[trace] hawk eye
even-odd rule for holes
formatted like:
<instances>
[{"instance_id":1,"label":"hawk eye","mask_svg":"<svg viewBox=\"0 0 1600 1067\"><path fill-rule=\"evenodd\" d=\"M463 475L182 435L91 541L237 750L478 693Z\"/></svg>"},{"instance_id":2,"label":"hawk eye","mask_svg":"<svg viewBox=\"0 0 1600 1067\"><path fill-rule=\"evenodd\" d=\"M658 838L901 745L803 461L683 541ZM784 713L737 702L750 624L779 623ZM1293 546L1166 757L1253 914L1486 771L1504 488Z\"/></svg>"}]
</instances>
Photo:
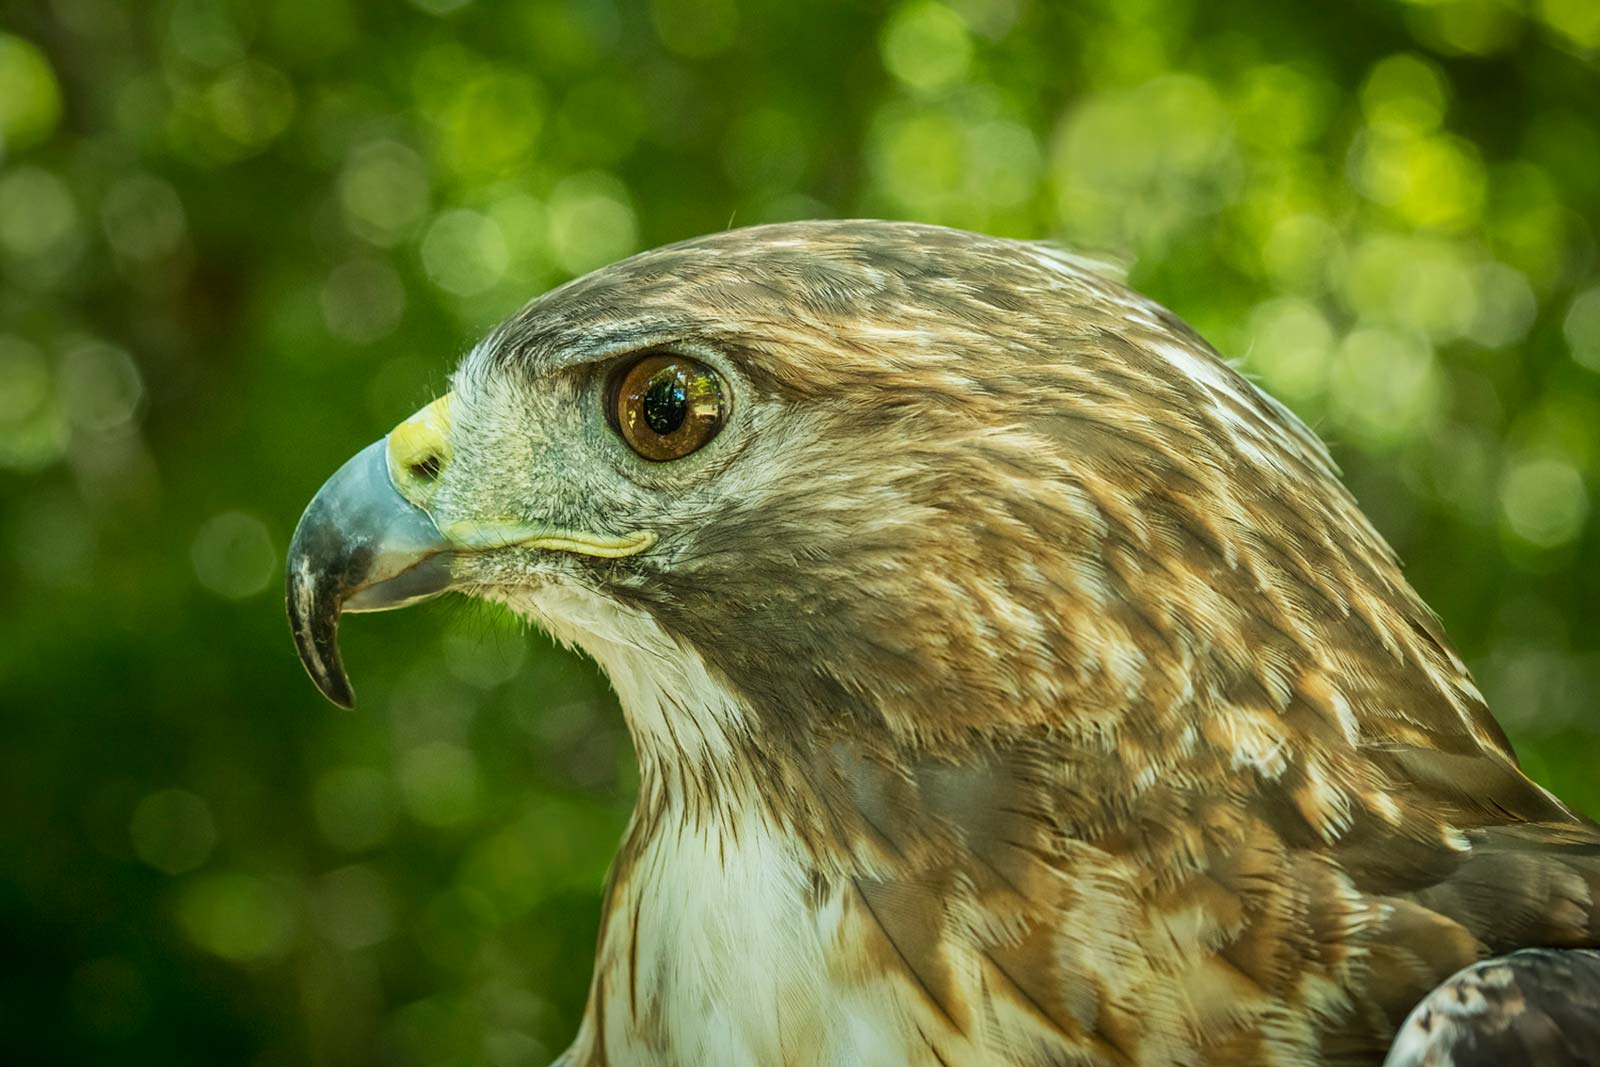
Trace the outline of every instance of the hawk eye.
<instances>
[{"instance_id":1,"label":"hawk eye","mask_svg":"<svg viewBox=\"0 0 1600 1067\"><path fill-rule=\"evenodd\" d=\"M655 462L683 458L704 445L721 429L727 415L721 380L714 370L695 359L674 353L649 354L624 367L610 392L609 417L626 443L641 457Z\"/></svg>"}]
</instances>

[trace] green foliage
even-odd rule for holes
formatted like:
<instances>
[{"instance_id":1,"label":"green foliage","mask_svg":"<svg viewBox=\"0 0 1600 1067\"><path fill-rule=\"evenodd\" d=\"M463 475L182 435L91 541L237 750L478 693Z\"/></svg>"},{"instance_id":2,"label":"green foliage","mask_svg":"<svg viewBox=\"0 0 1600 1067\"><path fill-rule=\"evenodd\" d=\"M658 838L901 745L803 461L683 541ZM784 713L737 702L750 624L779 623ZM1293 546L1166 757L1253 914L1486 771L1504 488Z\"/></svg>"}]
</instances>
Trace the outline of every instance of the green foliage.
<instances>
[{"instance_id":1,"label":"green foliage","mask_svg":"<svg viewBox=\"0 0 1600 1067\"><path fill-rule=\"evenodd\" d=\"M279 598L282 553L301 506L341 460L436 393L459 354L496 319L551 284L636 250L724 226L809 216L881 214L1062 241L1131 262L1133 281L1187 318L1330 438L1355 490L1441 614L1536 774L1591 811L1600 811L1600 642L1593 625L1600 598L1600 289L1593 224L1600 216L1600 8L1587 0L1431 0L1305 5L1266 0L908 0L890 8L777 0L282 0L0 1L0 686L8 735L0 765L1 921L10 950L0 1000L11 1062L543 1064L566 1043L582 1005L604 868L629 808L631 755L615 704L593 668L484 609L457 605L350 624L346 648L365 706L351 717L323 706L295 662Z\"/></svg>"}]
</instances>

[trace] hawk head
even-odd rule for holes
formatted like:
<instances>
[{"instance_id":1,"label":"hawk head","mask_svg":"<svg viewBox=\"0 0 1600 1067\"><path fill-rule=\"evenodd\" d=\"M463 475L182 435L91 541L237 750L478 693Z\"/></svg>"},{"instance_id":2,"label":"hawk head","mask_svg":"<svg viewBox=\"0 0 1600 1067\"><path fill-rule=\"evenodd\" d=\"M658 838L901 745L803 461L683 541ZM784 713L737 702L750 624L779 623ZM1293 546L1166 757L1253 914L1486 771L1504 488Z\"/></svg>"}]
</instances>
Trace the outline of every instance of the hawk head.
<instances>
[{"instance_id":1,"label":"hawk head","mask_svg":"<svg viewBox=\"0 0 1600 1067\"><path fill-rule=\"evenodd\" d=\"M741 753L804 753L840 732L918 751L948 751L998 733L1042 727L1146 745L1208 731L1248 763L1281 759L1295 734L1354 736L1375 695L1414 689L1411 720L1500 744L1465 671L1336 477L1327 453L1299 421L1229 368L1177 318L1079 260L1044 246L910 224L850 221L789 224L726 232L639 255L536 298L479 345L456 372L452 389L352 460L316 497L296 534L287 584L294 632L311 675L333 701L350 702L334 640L339 611L393 608L451 588L504 602L597 658L618 688L643 757L715 763ZM1303 722L1282 721L1291 705L1307 709Z\"/></svg>"},{"instance_id":2,"label":"hawk head","mask_svg":"<svg viewBox=\"0 0 1600 1067\"><path fill-rule=\"evenodd\" d=\"M340 612L394 608L452 589L502 602L598 659L618 691L641 762L641 797L612 878L589 1014L576 1047L601 1055L608 1040L708 1056L704 1004L726 1002L751 1027L785 1004L784 1025L747 1039L786 1063L785 1041L820 1041L819 1062L860 1062L860 1034L899 1035L893 1062L1013 1062L1004 1049L1051 1048L1050 1062L1318 1062L1314 1049L1381 1051L1403 1016L1437 981L1492 950L1600 941L1600 837L1524 776L1464 668L1310 432L1169 313L1083 262L1044 246L910 224L851 221L790 224L721 233L639 255L543 295L498 328L463 361L449 391L355 457L318 492L295 533L288 570L289 614L304 662L324 694L351 702L335 643ZM875 1026L845 1032L853 989L885 1008Z\"/></svg>"}]
</instances>

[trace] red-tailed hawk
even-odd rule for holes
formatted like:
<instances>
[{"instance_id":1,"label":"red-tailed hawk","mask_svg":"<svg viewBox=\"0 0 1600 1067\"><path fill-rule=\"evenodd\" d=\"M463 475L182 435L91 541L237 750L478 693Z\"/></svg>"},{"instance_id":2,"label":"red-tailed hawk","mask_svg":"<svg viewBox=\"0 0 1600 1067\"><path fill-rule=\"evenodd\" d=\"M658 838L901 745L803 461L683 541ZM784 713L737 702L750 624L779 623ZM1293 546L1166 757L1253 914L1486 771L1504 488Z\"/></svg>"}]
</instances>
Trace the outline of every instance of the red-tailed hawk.
<instances>
[{"instance_id":1,"label":"red-tailed hawk","mask_svg":"<svg viewBox=\"0 0 1600 1067\"><path fill-rule=\"evenodd\" d=\"M642 767L638 806L611 873L588 1011L562 1064L1229 1067L1380 1064L1484 1063L1600 1063L1600 958L1577 949L1600 944L1600 831L1526 777L1459 658L1307 428L1236 373L1174 315L1050 247L917 225L849 220L730 231L637 256L540 296L492 333L456 371L452 390L351 460L314 498L295 536L288 569L289 616L307 668L330 699L351 702L334 639L340 610L383 610L453 589L505 603L600 662L618 692Z\"/></svg>"}]
</instances>

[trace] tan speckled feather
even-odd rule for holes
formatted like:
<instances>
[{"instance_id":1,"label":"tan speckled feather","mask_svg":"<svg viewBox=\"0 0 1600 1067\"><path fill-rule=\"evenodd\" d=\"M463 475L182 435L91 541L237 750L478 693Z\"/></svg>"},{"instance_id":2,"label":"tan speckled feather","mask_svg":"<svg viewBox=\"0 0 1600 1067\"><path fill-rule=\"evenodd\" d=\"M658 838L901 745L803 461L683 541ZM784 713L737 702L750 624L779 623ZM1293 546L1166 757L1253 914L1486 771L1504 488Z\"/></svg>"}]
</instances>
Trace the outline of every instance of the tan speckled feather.
<instances>
[{"instance_id":1,"label":"tan speckled feather","mask_svg":"<svg viewBox=\"0 0 1600 1067\"><path fill-rule=\"evenodd\" d=\"M581 368L630 352L668 346L722 361L741 416L707 457L641 475L633 515L654 516L660 549L634 562L575 562L563 595L519 592L508 575L483 574L483 587L591 651L617 682L644 768L638 813L613 873L589 1013L566 1063L850 1063L1158 1065L1377 1064L1410 1008L1459 967L1520 946L1600 945L1600 833L1524 776L1464 666L1306 427L1228 367L1175 316L1044 246L906 224L841 222L735 230L638 256L536 299L480 347L457 378L458 463L491 486L505 455L569 446L517 411L534 394L582 404ZM545 496L582 517L585 489Z\"/></svg>"}]
</instances>

